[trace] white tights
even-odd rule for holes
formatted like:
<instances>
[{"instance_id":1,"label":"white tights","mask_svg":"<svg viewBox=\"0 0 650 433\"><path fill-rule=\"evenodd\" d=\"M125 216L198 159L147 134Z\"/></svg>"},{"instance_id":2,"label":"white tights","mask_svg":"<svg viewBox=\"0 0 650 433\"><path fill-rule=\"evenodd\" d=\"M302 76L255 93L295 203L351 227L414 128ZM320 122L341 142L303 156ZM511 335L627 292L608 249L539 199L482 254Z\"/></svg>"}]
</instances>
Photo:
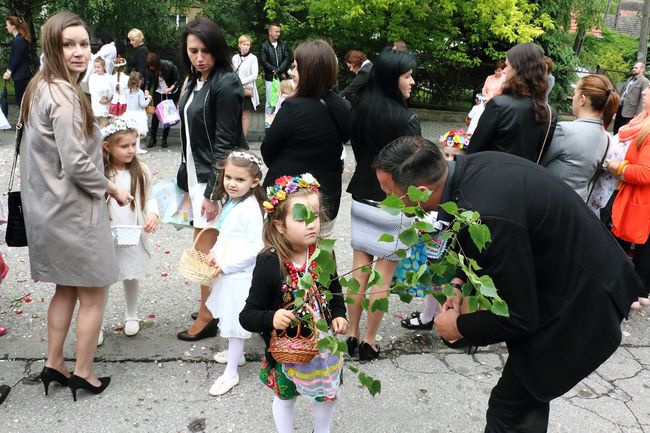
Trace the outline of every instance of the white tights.
<instances>
[{"instance_id":1,"label":"white tights","mask_svg":"<svg viewBox=\"0 0 650 433\"><path fill-rule=\"evenodd\" d=\"M244 339L238 338L229 338L228 354L228 358L226 367L224 371L224 375L228 377L235 377L238 373L238 363L244 353Z\"/></svg>"},{"instance_id":2,"label":"white tights","mask_svg":"<svg viewBox=\"0 0 650 433\"><path fill-rule=\"evenodd\" d=\"M424 309L420 314L419 318L422 324L426 324L431 322L434 318L437 315L435 314L440 312L440 305L437 301L431 294L427 294L424 298ZM411 324L418 325L419 323L417 318L411 318Z\"/></svg>"},{"instance_id":3,"label":"white tights","mask_svg":"<svg viewBox=\"0 0 650 433\"><path fill-rule=\"evenodd\" d=\"M125 320L138 320L137 309L137 303L138 295L139 283L137 279L132 279L128 280L123 280L124 293L125 297L126 309Z\"/></svg>"},{"instance_id":4,"label":"white tights","mask_svg":"<svg viewBox=\"0 0 650 433\"><path fill-rule=\"evenodd\" d=\"M272 410L277 433L293 433L294 415L294 411L296 399L287 400L283 400L276 396L273 401ZM314 402L313 410L314 424L314 433L329 433L335 407L335 402L325 401L327 402Z\"/></svg>"}]
</instances>

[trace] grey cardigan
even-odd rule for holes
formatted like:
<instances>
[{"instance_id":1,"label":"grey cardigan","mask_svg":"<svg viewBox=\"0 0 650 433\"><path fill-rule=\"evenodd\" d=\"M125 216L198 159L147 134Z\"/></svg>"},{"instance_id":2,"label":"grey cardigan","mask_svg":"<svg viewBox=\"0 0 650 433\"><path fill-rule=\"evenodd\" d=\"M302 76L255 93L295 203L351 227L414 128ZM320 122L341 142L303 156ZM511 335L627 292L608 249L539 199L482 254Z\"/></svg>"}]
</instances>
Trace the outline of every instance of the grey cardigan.
<instances>
[{"instance_id":1,"label":"grey cardigan","mask_svg":"<svg viewBox=\"0 0 650 433\"><path fill-rule=\"evenodd\" d=\"M552 141L546 153L541 161L541 165L545 166L554 174L566 182L586 202L589 191L589 181L597 170L606 151L608 140L608 133L604 130L602 121L598 119L578 119L572 122L559 122L556 127Z\"/></svg>"}]
</instances>

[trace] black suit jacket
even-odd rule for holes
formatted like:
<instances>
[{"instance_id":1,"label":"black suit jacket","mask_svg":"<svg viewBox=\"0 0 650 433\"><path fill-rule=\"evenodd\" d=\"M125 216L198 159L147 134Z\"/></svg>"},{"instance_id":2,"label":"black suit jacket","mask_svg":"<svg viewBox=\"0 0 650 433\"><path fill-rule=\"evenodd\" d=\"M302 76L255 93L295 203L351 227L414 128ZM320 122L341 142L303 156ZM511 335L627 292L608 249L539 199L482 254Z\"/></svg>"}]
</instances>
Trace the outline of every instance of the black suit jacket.
<instances>
[{"instance_id":1,"label":"black suit jacket","mask_svg":"<svg viewBox=\"0 0 650 433\"><path fill-rule=\"evenodd\" d=\"M543 168L521 158L497 152L486 152L458 158L452 182L452 199L459 207L480 212L482 222L491 229L492 241L484 251L479 254L466 232L459 237L460 244L467 255L476 258L484 273L492 277L500 295L509 304L510 318L497 316L485 310L459 316L457 326L462 335L477 346L505 342L509 351L509 359L518 377L531 394L540 400L547 401L563 394L593 371L615 351L621 340L620 321L628 314L631 304L640 293L643 286L629 260L612 235L583 202L564 182Z\"/></svg>"},{"instance_id":2,"label":"black suit jacket","mask_svg":"<svg viewBox=\"0 0 650 433\"><path fill-rule=\"evenodd\" d=\"M530 97L515 97L511 95L499 95L488 102L471 139L467 150L467 154L490 150L495 150L517 155L532 161L537 161L548 127L548 122L540 123L536 121ZM544 146L544 150L548 147L553 137L556 121L556 114L552 113L551 126Z\"/></svg>"},{"instance_id":3,"label":"black suit jacket","mask_svg":"<svg viewBox=\"0 0 650 433\"><path fill-rule=\"evenodd\" d=\"M350 95L355 94L359 97L362 95L363 91L367 85L369 80L371 70L373 65L370 61L364 65L360 69L350 84L344 89L339 93L343 97L347 97Z\"/></svg>"}]
</instances>

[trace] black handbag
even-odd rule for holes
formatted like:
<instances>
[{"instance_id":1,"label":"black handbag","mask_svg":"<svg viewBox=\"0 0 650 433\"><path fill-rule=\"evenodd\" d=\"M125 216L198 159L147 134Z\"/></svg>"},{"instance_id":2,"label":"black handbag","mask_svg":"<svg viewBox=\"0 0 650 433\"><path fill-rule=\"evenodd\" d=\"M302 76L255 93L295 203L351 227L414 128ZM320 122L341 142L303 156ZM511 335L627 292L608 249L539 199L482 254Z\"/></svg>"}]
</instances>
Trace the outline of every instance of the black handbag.
<instances>
[{"instance_id":1,"label":"black handbag","mask_svg":"<svg viewBox=\"0 0 650 433\"><path fill-rule=\"evenodd\" d=\"M600 219L607 227L611 223L612 217L613 204L614 204L616 198L619 191L618 188L614 190L607 203L604 207L600 209Z\"/></svg>"},{"instance_id":2,"label":"black handbag","mask_svg":"<svg viewBox=\"0 0 650 433\"><path fill-rule=\"evenodd\" d=\"M16 125L16 137L15 152L9 181L8 192L8 214L6 234L5 240L7 245L11 247L24 247L28 245L22 204L20 191L12 191L15 174L20 148L20 144L22 137L22 122L20 118Z\"/></svg>"},{"instance_id":3,"label":"black handbag","mask_svg":"<svg viewBox=\"0 0 650 433\"><path fill-rule=\"evenodd\" d=\"M183 152L181 150L181 163L177 172L177 186L182 190L189 193L187 166Z\"/></svg>"}]
</instances>

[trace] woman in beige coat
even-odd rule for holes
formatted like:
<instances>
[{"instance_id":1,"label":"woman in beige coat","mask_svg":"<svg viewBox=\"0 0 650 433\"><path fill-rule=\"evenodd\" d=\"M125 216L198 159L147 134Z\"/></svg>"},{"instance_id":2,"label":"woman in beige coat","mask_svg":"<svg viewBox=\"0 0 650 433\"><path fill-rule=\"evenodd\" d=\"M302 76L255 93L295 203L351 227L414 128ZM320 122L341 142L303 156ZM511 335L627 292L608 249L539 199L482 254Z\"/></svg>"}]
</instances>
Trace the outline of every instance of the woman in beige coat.
<instances>
[{"instance_id":1,"label":"woman in beige coat","mask_svg":"<svg viewBox=\"0 0 650 433\"><path fill-rule=\"evenodd\" d=\"M34 280L55 283L56 288L48 309L48 357L41 375L47 393L50 381L69 386L76 401L76 390L82 388L98 394L108 386L110 378L97 378L93 370L93 360L103 315L103 306L106 287L117 280L118 273L105 202L106 192L123 205L133 199L127 192L117 187L104 176L99 134L89 102L82 94L78 84L85 73L91 53L88 30L79 17L69 12L61 12L48 19L42 30L42 43L45 60L43 68L29 83L20 112L24 121L24 136L21 145L21 192L28 238L31 273ZM79 304L76 333L77 353L74 374L70 375L64 361L63 348L77 300Z\"/></svg>"}]
</instances>

